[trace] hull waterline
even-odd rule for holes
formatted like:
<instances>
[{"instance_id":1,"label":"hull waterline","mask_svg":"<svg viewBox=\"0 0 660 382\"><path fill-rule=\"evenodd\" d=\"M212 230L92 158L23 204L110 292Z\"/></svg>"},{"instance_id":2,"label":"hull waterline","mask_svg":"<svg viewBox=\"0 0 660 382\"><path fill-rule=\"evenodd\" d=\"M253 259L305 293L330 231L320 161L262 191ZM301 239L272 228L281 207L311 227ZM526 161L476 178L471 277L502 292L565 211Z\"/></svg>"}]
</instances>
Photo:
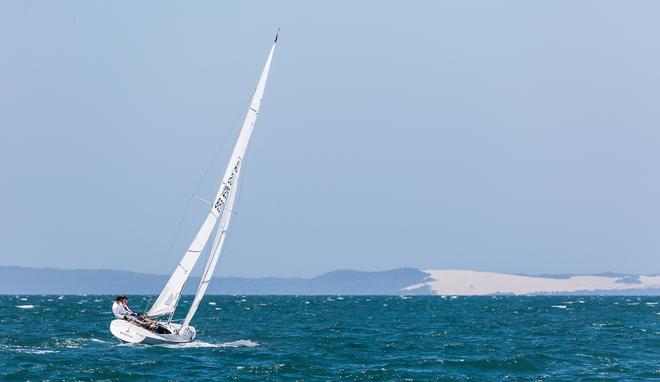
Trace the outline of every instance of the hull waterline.
<instances>
[{"instance_id":1,"label":"hull waterline","mask_svg":"<svg viewBox=\"0 0 660 382\"><path fill-rule=\"evenodd\" d=\"M115 337L126 343L157 344L171 344L191 342L195 339L196 333L194 327L187 327L183 333L178 333L181 327L179 324L160 323L175 334L158 334L125 320L119 319L114 319L110 325L110 331Z\"/></svg>"}]
</instances>

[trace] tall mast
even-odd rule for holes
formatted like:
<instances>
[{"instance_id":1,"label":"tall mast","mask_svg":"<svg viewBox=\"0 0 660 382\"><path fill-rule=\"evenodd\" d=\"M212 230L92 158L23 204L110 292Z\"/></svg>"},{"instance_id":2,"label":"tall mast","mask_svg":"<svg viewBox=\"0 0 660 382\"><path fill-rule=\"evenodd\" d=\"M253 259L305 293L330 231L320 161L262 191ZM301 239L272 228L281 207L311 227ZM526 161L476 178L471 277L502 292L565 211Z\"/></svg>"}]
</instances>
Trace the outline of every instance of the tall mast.
<instances>
[{"instance_id":1,"label":"tall mast","mask_svg":"<svg viewBox=\"0 0 660 382\"><path fill-rule=\"evenodd\" d=\"M212 206L221 216L208 260L201 279L197 292L180 330L185 330L193 317L207 289L209 281L213 276L215 268L225 240L234 206L241 166L257 117L262 101L278 36L276 35L249 107L240 133L238 137L224 175L221 190L218 197Z\"/></svg>"}]
</instances>

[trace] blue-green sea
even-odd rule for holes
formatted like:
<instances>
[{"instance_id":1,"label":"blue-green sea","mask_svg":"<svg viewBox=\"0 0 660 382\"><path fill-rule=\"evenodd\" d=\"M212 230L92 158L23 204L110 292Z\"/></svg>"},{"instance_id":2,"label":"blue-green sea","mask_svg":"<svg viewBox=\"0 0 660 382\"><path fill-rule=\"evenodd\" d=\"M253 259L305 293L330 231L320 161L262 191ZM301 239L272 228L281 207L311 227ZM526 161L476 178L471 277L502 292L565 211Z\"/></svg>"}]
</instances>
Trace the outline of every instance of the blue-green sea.
<instances>
[{"instance_id":1,"label":"blue-green sea","mask_svg":"<svg viewBox=\"0 0 660 382\"><path fill-rule=\"evenodd\" d=\"M369 381L373 380L520 381L551 381L660 380L660 297L590 297L568 296L538 297L508 297L292 296L207 296L193 321L198 333L197 340L189 344L156 346L120 344L109 332L111 296L0 296L0 381L82 381L86 380L127 381L211 381L234 380ZM146 305L148 297L129 296L134 310ZM185 313L188 298L180 307Z\"/></svg>"}]
</instances>

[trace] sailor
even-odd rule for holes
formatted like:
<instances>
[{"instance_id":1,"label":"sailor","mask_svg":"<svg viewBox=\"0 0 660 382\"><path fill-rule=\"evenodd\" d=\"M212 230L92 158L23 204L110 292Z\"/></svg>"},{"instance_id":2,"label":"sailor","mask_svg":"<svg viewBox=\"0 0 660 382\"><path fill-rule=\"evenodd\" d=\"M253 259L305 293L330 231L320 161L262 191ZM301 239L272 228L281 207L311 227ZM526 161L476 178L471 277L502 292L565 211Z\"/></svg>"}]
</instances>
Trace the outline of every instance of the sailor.
<instances>
[{"instance_id":1,"label":"sailor","mask_svg":"<svg viewBox=\"0 0 660 382\"><path fill-rule=\"evenodd\" d=\"M159 332L160 325L155 321L141 315L133 312L128 305L128 300L127 296L122 295L116 297L114 304L113 302L112 311L116 318L120 319L124 319L152 331L162 333L170 334L170 332L164 329Z\"/></svg>"},{"instance_id":2,"label":"sailor","mask_svg":"<svg viewBox=\"0 0 660 382\"><path fill-rule=\"evenodd\" d=\"M137 319L137 314L132 311L128 305L128 298L125 296L117 296L112 306L112 311L116 318L121 319L126 319L132 321Z\"/></svg>"}]
</instances>

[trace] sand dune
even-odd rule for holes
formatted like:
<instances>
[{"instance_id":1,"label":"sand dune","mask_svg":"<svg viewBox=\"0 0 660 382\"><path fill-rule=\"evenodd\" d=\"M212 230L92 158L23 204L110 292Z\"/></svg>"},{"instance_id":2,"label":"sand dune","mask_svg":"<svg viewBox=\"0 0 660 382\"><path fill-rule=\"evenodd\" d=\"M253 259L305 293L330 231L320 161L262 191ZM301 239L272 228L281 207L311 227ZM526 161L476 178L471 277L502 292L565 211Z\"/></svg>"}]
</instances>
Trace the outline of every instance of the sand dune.
<instances>
[{"instance_id":1,"label":"sand dune","mask_svg":"<svg viewBox=\"0 0 660 382\"><path fill-rule=\"evenodd\" d=\"M434 293L440 295L476 295L509 294L519 295L536 294L585 292L602 291L622 291L634 289L660 288L660 276L639 276L635 279L612 276L573 276L566 278L555 278L535 276L529 276L462 270L424 270L429 276L424 282L406 287L404 291L410 292L422 288L428 288Z\"/></svg>"}]
</instances>

